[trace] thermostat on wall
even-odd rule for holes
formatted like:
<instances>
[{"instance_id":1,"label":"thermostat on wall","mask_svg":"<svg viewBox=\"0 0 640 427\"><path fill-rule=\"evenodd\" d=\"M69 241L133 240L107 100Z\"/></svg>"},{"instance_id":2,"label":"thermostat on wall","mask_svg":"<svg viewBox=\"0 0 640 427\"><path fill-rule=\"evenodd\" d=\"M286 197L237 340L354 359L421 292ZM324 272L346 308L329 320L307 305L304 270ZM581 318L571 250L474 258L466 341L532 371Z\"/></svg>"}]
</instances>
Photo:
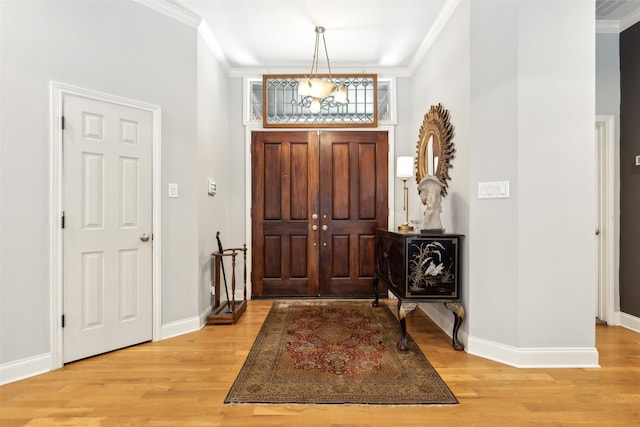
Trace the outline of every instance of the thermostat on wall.
<instances>
[{"instance_id":1,"label":"thermostat on wall","mask_svg":"<svg viewBox=\"0 0 640 427\"><path fill-rule=\"evenodd\" d=\"M217 185L213 179L209 177L208 182L208 194L212 196L213 196L216 194L217 190Z\"/></svg>"}]
</instances>

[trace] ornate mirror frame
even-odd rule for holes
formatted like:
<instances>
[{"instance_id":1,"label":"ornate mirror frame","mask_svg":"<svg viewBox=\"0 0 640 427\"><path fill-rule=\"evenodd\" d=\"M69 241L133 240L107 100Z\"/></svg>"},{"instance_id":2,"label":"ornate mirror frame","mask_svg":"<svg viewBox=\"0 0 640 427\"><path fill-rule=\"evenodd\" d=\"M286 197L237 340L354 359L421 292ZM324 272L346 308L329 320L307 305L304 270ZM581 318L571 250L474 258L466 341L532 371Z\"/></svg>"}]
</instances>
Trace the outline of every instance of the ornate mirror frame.
<instances>
[{"instance_id":1,"label":"ornate mirror frame","mask_svg":"<svg viewBox=\"0 0 640 427\"><path fill-rule=\"evenodd\" d=\"M432 105L428 113L424 115L423 123L420 129L419 138L417 143L416 168L416 178L418 185L426 175L435 175L443 185L441 192L442 197L447 195L448 180L451 179L448 172L451 160L454 158L455 149L452 139L454 135L454 129L449 120L449 112L440 104L436 105Z\"/></svg>"}]
</instances>

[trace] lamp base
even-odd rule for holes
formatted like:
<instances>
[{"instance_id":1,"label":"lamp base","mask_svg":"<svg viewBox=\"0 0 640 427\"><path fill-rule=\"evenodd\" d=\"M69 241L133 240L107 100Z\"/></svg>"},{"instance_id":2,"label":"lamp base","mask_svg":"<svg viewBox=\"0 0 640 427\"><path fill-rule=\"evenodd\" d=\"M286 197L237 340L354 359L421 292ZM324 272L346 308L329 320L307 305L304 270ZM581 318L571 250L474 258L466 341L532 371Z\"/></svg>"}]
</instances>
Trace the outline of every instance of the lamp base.
<instances>
[{"instance_id":1,"label":"lamp base","mask_svg":"<svg viewBox=\"0 0 640 427\"><path fill-rule=\"evenodd\" d=\"M402 224L398 226L398 231L403 232L413 231L414 229L414 227L408 224Z\"/></svg>"}]
</instances>

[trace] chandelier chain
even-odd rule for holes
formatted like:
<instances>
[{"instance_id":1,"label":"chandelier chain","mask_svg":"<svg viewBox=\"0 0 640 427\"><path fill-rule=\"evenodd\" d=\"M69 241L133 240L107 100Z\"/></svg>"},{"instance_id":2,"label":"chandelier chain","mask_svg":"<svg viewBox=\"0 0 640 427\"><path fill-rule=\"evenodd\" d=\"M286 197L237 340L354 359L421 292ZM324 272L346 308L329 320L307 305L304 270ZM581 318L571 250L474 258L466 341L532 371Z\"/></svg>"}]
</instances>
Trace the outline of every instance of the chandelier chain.
<instances>
[{"instance_id":1,"label":"chandelier chain","mask_svg":"<svg viewBox=\"0 0 640 427\"><path fill-rule=\"evenodd\" d=\"M332 75L326 42L325 35L325 27L319 26L315 28L316 35L314 52L312 64L310 72L310 77L318 77L319 48L320 36L322 34L322 39L328 71L330 81L332 79Z\"/></svg>"},{"instance_id":2,"label":"chandelier chain","mask_svg":"<svg viewBox=\"0 0 640 427\"><path fill-rule=\"evenodd\" d=\"M323 28L322 36L325 53L327 64L328 69L329 73L329 79L330 81L332 77L330 76L332 75L331 70L330 64L326 42L324 33L324 29Z\"/></svg>"}]
</instances>

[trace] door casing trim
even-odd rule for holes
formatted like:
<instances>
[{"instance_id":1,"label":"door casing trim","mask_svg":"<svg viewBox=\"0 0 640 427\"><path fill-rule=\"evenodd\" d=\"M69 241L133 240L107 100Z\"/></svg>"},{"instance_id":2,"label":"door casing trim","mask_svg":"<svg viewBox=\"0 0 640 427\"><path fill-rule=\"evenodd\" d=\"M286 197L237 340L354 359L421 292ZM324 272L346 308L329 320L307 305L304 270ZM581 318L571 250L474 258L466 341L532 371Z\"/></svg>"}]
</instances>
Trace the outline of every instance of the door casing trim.
<instances>
[{"instance_id":1,"label":"door casing trim","mask_svg":"<svg viewBox=\"0 0 640 427\"><path fill-rule=\"evenodd\" d=\"M63 293L64 289L63 274L63 236L60 225L61 215L63 208L63 195L62 164L63 160L61 119L63 108L63 97L67 94L149 111L152 115L152 262L152 340L155 341L161 338L161 241L161 107L156 105L59 82L50 81L50 139L51 143L50 162L50 257L49 261L50 279L50 332L51 370L57 369L63 366L63 334L61 320L63 313Z\"/></svg>"}]
</instances>

